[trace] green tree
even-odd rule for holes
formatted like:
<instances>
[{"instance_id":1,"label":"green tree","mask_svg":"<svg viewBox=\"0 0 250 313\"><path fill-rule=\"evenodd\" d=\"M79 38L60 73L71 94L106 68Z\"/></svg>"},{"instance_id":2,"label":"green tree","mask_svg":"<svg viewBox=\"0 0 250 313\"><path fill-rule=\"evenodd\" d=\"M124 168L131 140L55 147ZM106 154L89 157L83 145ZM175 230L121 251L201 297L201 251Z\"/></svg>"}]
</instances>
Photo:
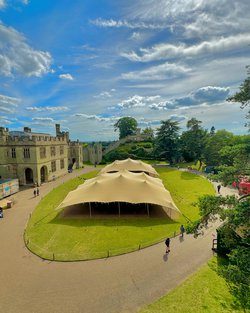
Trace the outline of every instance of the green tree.
<instances>
[{"instance_id":1,"label":"green tree","mask_svg":"<svg viewBox=\"0 0 250 313\"><path fill-rule=\"evenodd\" d=\"M212 137L215 133L215 127L213 125L210 130L210 134Z\"/></svg>"},{"instance_id":2,"label":"green tree","mask_svg":"<svg viewBox=\"0 0 250 313\"><path fill-rule=\"evenodd\" d=\"M237 102L241 103L241 108L248 108L248 112L246 116L247 119L250 119L250 76L249 75L240 86L240 91L236 93L232 96L227 99L229 101L233 102ZM250 132L250 122L247 122L246 125L249 129ZM247 65L248 72L247 70L248 76L249 74L250 75L250 67L248 66Z\"/></svg>"},{"instance_id":3,"label":"green tree","mask_svg":"<svg viewBox=\"0 0 250 313\"><path fill-rule=\"evenodd\" d=\"M135 119L131 117L121 117L114 125L114 127L115 131L119 130L119 139L125 138L126 136L135 134L138 125L136 119Z\"/></svg>"},{"instance_id":4,"label":"green tree","mask_svg":"<svg viewBox=\"0 0 250 313\"><path fill-rule=\"evenodd\" d=\"M205 145L205 141L208 135L206 130L204 130L201 126L202 122L194 118L191 118L187 123L187 128L188 130L183 132L181 136L181 144L183 156L186 161L200 161L200 166L202 163L202 158L203 152Z\"/></svg>"},{"instance_id":5,"label":"green tree","mask_svg":"<svg viewBox=\"0 0 250 313\"><path fill-rule=\"evenodd\" d=\"M172 164L178 159L179 155L179 129L180 131L179 123L170 119L163 121L161 121L161 126L157 130L155 144L156 157L164 158L169 161L170 164Z\"/></svg>"},{"instance_id":6,"label":"green tree","mask_svg":"<svg viewBox=\"0 0 250 313\"><path fill-rule=\"evenodd\" d=\"M142 133L146 138L147 140L152 141L154 138L154 130L150 127L145 127L147 128L143 129Z\"/></svg>"},{"instance_id":7,"label":"green tree","mask_svg":"<svg viewBox=\"0 0 250 313\"><path fill-rule=\"evenodd\" d=\"M219 130L212 135L211 136L211 131L209 135L209 136L206 137L203 153L204 160L207 165L212 165L212 166L221 164L221 158L220 151L223 147L232 145L234 140L234 134L223 129Z\"/></svg>"},{"instance_id":8,"label":"green tree","mask_svg":"<svg viewBox=\"0 0 250 313\"><path fill-rule=\"evenodd\" d=\"M227 252L228 261L222 263L219 269L219 273L225 278L235 298L246 313L250 308L250 228L250 197L246 198L245 201L240 201L233 196L221 197L206 195L207 196L200 197L197 204L199 208L201 219L187 228L187 231L197 233L201 232L202 227L210 220L214 220L218 217L225 221L222 227L218 228L218 252L228 251Z\"/></svg>"},{"instance_id":9,"label":"green tree","mask_svg":"<svg viewBox=\"0 0 250 313\"><path fill-rule=\"evenodd\" d=\"M219 155L220 153L221 160L224 165L233 166L235 165L236 167L236 163L243 163L242 166L243 164L242 170L244 167L244 166L249 158L250 157L247 151L248 151L248 145L244 144L237 144L239 145L227 146L226 146L219 150Z\"/></svg>"}]
</instances>

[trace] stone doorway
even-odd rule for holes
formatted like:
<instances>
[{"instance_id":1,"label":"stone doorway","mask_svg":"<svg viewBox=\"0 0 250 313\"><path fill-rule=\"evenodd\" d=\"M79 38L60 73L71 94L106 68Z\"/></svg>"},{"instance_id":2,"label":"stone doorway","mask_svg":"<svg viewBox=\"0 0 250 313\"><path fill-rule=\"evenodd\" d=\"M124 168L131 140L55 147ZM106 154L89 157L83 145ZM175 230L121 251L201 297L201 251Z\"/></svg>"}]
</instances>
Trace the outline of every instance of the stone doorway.
<instances>
[{"instance_id":1,"label":"stone doorway","mask_svg":"<svg viewBox=\"0 0 250 313\"><path fill-rule=\"evenodd\" d=\"M33 176L33 170L30 168L26 168L25 171L25 178L26 184L32 184L34 183Z\"/></svg>"},{"instance_id":2,"label":"stone doorway","mask_svg":"<svg viewBox=\"0 0 250 313\"><path fill-rule=\"evenodd\" d=\"M42 166L40 171L41 177L41 183L47 182L48 180L48 171L46 166Z\"/></svg>"}]
</instances>

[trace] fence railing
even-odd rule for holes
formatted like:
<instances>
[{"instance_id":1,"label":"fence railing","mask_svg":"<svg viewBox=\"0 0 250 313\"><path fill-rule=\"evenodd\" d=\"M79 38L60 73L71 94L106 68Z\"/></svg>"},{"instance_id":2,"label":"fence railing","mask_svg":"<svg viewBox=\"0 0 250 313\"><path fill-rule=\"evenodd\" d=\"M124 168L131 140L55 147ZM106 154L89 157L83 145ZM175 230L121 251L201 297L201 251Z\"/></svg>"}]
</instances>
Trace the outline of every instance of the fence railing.
<instances>
[{"instance_id":1,"label":"fence railing","mask_svg":"<svg viewBox=\"0 0 250 313\"><path fill-rule=\"evenodd\" d=\"M45 260L56 261L81 261L97 259L106 258L116 256L133 252L158 244L162 242L166 239L166 236L161 238L143 242L132 246L117 248L119 249L112 249L101 251L85 251L87 250L74 251L74 246L71 250L63 252L57 251L51 251L45 248L38 245L24 234L24 241L27 248L33 253L41 258ZM171 234L173 235L168 237L172 238L180 234L175 231ZM79 246L79 244L76 245Z\"/></svg>"}]
</instances>

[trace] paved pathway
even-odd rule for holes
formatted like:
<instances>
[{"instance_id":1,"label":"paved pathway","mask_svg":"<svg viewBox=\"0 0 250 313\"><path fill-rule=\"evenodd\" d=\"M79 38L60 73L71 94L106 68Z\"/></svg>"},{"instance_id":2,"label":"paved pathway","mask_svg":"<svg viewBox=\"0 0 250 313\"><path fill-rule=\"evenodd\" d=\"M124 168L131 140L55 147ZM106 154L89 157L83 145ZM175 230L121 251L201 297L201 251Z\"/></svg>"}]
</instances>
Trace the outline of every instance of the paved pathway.
<instances>
[{"instance_id":1,"label":"paved pathway","mask_svg":"<svg viewBox=\"0 0 250 313\"><path fill-rule=\"evenodd\" d=\"M215 225L210 225L202 237L195 239L189 235L185 235L183 242L178 237L171 240L171 253L166 256L164 242L149 248L125 255L101 260L68 263L43 261L31 253L25 248L23 240L23 232L30 213L38 202L40 197L34 198L32 192L32 188L16 194L17 202L12 209L5 211L5 217L0 222L0 312L7 313L110 313L131 313L136 312L141 308L157 299L179 284L208 260L212 255L211 247L212 239L215 233ZM44 195L56 186L82 172L93 170L93 168L87 168L82 171L74 172L55 181L42 185L39 194Z\"/></svg>"}]
</instances>

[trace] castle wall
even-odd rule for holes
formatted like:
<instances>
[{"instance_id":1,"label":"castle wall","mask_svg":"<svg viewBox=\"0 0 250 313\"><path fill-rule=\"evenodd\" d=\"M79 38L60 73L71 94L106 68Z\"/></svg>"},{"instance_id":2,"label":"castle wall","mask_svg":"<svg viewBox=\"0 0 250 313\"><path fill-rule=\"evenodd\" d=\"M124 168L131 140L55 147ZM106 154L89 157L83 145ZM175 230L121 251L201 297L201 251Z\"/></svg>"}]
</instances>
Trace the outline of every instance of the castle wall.
<instances>
[{"instance_id":1,"label":"castle wall","mask_svg":"<svg viewBox=\"0 0 250 313\"><path fill-rule=\"evenodd\" d=\"M0 175L3 178L18 178L21 185L24 185L33 181L40 185L42 181L49 181L58 177L68 172L68 164L69 144L67 139L68 133L60 133L60 137L54 137L46 135L33 135L21 137L14 137L10 136L8 130L0 127ZM44 174L42 175L41 168Z\"/></svg>"},{"instance_id":2,"label":"castle wall","mask_svg":"<svg viewBox=\"0 0 250 313\"><path fill-rule=\"evenodd\" d=\"M97 163L98 165L102 160L102 144L98 143L93 143L95 144L90 144L86 147L83 148L83 161L92 163L93 164Z\"/></svg>"}]
</instances>

